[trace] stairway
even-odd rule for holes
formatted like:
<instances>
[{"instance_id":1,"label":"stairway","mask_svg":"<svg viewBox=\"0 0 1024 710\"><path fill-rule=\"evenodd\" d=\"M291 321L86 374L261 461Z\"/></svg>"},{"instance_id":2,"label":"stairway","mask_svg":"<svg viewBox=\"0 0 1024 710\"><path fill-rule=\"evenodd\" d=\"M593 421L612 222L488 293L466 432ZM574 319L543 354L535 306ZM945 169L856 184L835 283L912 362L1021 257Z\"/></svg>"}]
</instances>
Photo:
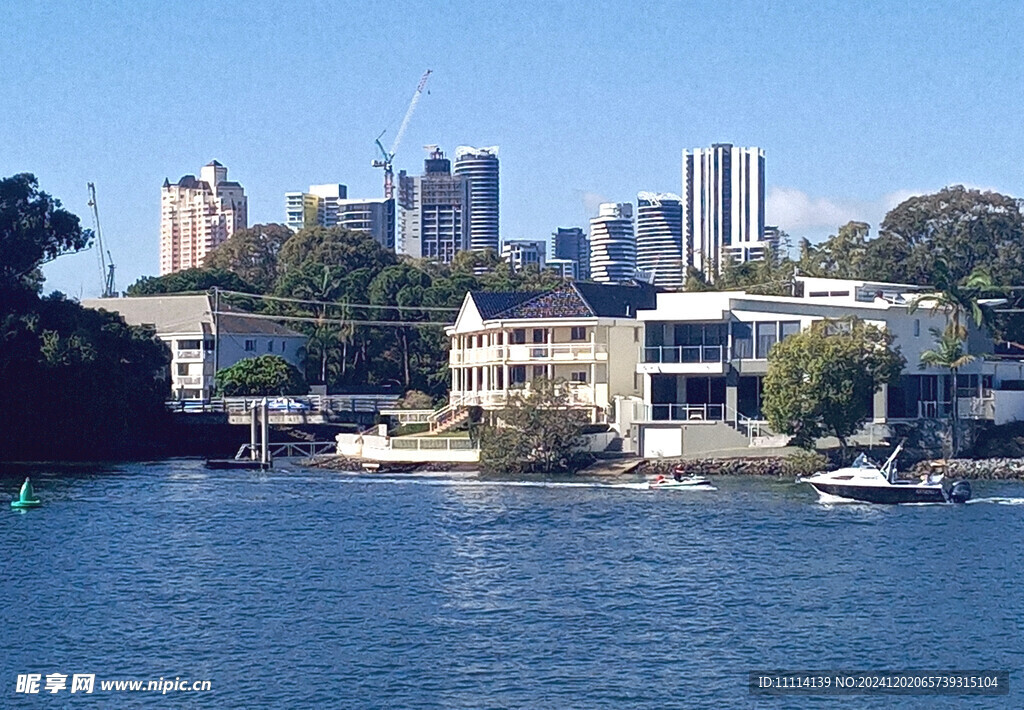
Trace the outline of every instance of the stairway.
<instances>
[{"instance_id":1,"label":"stairway","mask_svg":"<svg viewBox=\"0 0 1024 710\"><path fill-rule=\"evenodd\" d=\"M431 434L437 434L442 433L464 422L469 416L469 409L464 407L449 404L434 412L428 419Z\"/></svg>"}]
</instances>

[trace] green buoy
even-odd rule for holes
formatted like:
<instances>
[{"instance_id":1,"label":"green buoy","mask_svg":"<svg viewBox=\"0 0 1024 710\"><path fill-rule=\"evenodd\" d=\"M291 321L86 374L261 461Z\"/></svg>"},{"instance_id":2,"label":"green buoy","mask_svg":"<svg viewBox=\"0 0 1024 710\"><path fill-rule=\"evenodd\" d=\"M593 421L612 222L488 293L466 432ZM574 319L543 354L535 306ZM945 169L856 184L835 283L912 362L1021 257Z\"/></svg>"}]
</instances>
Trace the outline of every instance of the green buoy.
<instances>
[{"instance_id":1,"label":"green buoy","mask_svg":"<svg viewBox=\"0 0 1024 710\"><path fill-rule=\"evenodd\" d=\"M22 509L40 507L41 501L35 497L34 491L30 480L27 476L20 490L20 498L11 502L11 508Z\"/></svg>"}]
</instances>

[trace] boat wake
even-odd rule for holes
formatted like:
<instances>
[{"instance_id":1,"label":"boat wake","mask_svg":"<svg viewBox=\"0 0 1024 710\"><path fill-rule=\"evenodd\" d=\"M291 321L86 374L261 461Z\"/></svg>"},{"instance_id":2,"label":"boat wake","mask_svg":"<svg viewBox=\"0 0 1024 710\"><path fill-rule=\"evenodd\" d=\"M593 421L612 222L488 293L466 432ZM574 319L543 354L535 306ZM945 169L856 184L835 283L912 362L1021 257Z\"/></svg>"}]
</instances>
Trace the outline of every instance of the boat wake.
<instances>
[{"instance_id":1,"label":"boat wake","mask_svg":"<svg viewBox=\"0 0 1024 710\"><path fill-rule=\"evenodd\" d=\"M355 475L337 479L347 483L372 483L405 484L436 486L483 487L564 488L648 490L647 482L627 483L579 482L557 481L509 481L472 478L459 478L411 475L407 476L376 476Z\"/></svg>"},{"instance_id":2,"label":"boat wake","mask_svg":"<svg viewBox=\"0 0 1024 710\"><path fill-rule=\"evenodd\" d=\"M967 501L967 504L974 504L985 503L1003 505L1024 505L1024 498L1016 497L987 497L983 498L977 498Z\"/></svg>"}]
</instances>

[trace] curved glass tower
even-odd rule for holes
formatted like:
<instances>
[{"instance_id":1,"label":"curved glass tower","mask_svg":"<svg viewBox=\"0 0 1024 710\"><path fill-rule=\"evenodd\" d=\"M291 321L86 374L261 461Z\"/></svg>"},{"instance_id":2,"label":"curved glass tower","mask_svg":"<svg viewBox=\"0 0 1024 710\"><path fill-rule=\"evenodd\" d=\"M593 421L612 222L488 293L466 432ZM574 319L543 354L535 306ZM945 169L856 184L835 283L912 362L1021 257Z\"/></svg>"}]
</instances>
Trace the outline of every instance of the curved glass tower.
<instances>
[{"instance_id":1,"label":"curved glass tower","mask_svg":"<svg viewBox=\"0 0 1024 710\"><path fill-rule=\"evenodd\" d=\"M590 242L591 251L590 260L591 279L596 282L611 283L622 283L635 279L637 247L633 229L633 207L631 203L605 203L600 205L598 217L591 219Z\"/></svg>"},{"instance_id":2,"label":"curved glass tower","mask_svg":"<svg viewBox=\"0 0 1024 710\"><path fill-rule=\"evenodd\" d=\"M639 192L636 228L637 269L656 286L673 290L680 290L684 287L682 230L683 216L682 197L667 193Z\"/></svg>"},{"instance_id":3,"label":"curved glass tower","mask_svg":"<svg viewBox=\"0 0 1024 710\"><path fill-rule=\"evenodd\" d=\"M469 249L476 251L482 251L489 248L497 253L499 249L499 174L498 147L475 148L467 146L461 146L456 149L453 174L463 176L469 186Z\"/></svg>"}]
</instances>

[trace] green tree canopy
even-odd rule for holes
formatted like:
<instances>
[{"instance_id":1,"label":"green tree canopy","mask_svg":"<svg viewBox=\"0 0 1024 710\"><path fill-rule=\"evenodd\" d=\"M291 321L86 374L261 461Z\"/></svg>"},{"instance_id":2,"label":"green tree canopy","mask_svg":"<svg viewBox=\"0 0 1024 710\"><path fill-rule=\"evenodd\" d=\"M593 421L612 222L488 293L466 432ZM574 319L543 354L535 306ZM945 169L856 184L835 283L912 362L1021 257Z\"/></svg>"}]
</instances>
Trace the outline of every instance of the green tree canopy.
<instances>
[{"instance_id":1,"label":"green tree canopy","mask_svg":"<svg viewBox=\"0 0 1024 710\"><path fill-rule=\"evenodd\" d=\"M293 236L293 232L286 226L279 224L259 224L237 231L208 254L204 263L205 268L232 272L257 289L259 293L272 293L279 276L279 257L284 244Z\"/></svg>"},{"instance_id":2,"label":"green tree canopy","mask_svg":"<svg viewBox=\"0 0 1024 710\"><path fill-rule=\"evenodd\" d=\"M268 354L241 360L231 366L220 371L216 375L217 391L226 396L263 396L300 395L308 393L309 389L304 378L296 368L280 356Z\"/></svg>"},{"instance_id":3,"label":"green tree canopy","mask_svg":"<svg viewBox=\"0 0 1024 710\"><path fill-rule=\"evenodd\" d=\"M984 192L955 185L933 194L911 197L890 211L882 222L879 237L885 241L871 247L886 252L870 259L871 266L879 270L869 277L900 283L945 286L936 282L935 265L938 259L948 265L948 279L953 283L963 280L979 267L983 268L997 284L1006 286L1024 284L1024 219L1015 198L993 192Z\"/></svg>"},{"instance_id":4,"label":"green tree canopy","mask_svg":"<svg viewBox=\"0 0 1024 710\"><path fill-rule=\"evenodd\" d=\"M588 419L584 411L570 406L568 390L564 381L539 378L532 382L530 388L521 392L511 391L506 407L497 415L501 425L484 427L481 437L481 461L485 469L492 472L512 473L532 471L546 473L571 471L584 440L582 433Z\"/></svg>"},{"instance_id":5,"label":"green tree canopy","mask_svg":"<svg viewBox=\"0 0 1024 710\"><path fill-rule=\"evenodd\" d=\"M41 265L64 254L79 251L90 245L93 231L82 229L78 217L62 208L61 202L38 189L38 181L33 174L24 173L0 179L0 299L9 299L17 292L38 292L42 280L37 271Z\"/></svg>"},{"instance_id":6,"label":"green tree canopy","mask_svg":"<svg viewBox=\"0 0 1024 710\"><path fill-rule=\"evenodd\" d=\"M127 296L137 296L206 291L215 287L223 289L248 293L256 293L257 289L233 272L215 268L194 268L175 272L158 277L146 276L140 278L125 291Z\"/></svg>"},{"instance_id":7,"label":"green tree canopy","mask_svg":"<svg viewBox=\"0 0 1024 710\"><path fill-rule=\"evenodd\" d=\"M844 449L848 438L858 430L871 414L873 394L884 384L895 382L905 362L897 347L892 348L892 334L857 319L823 320L814 323L811 327L776 344L769 353L768 370L763 382L764 391L762 409L772 428L777 432L793 436L797 445L810 449L820 436L835 435Z\"/></svg>"},{"instance_id":8,"label":"green tree canopy","mask_svg":"<svg viewBox=\"0 0 1024 710\"><path fill-rule=\"evenodd\" d=\"M316 226L302 229L284 243L280 252L278 269L283 276L312 265L325 265L338 268L344 272L353 272L360 269L369 269L374 273L397 262L396 256L384 248L366 233L348 230L340 227L329 227Z\"/></svg>"}]
</instances>

